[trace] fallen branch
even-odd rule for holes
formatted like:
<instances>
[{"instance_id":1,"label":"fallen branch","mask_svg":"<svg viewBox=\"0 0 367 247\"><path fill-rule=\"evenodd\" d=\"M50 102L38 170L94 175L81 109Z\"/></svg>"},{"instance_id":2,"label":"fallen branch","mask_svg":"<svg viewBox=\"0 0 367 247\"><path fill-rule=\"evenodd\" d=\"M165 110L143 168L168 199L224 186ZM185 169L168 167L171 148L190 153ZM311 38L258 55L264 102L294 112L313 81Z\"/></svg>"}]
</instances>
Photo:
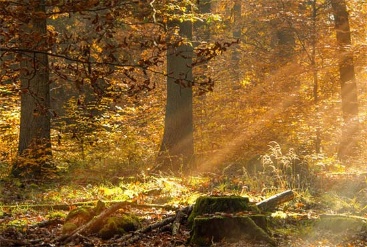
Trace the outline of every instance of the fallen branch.
<instances>
[{"instance_id":1,"label":"fallen branch","mask_svg":"<svg viewBox=\"0 0 367 247\"><path fill-rule=\"evenodd\" d=\"M161 221L154 223L136 231L132 233L127 234L123 236L116 241L113 242L117 244L120 246L127 246L132 244L142 238L144 234L150 232L155 229L161 228L170 224L176 222L176 228L175 232L177 232L182 221L185 217L183 216L188 216L192 209L192 206L189 206L177 211L176 215L166 218ZM173 225L172 230L172 232L174 227Z\"/></svg>"},{"instance_id":2,"label":"fallen branch","mask_svg":"<svg viewBox=\"0 0 367 247\"><path fill-rule=\"evenodd\" d=\"M121 246L126 246L131 244L137 241L146 233L158 228L162 227L171 223L175 220L175 216L171 216L161 221L150 225L144 228L138 230L132 233L127 234L123 236L119 239L113 242Z\"/></svg>"},{"instance_id":3,"label":"fallen branch","mask_svg":"<svg viewBox=\"0 0 367 247\"><path fill-rule=\"evenodd\" d=\"M42 221L34 225L34 227L48 227L54 225L63 224L64 222L65 221L60 219L60 218L56 218L54 219L43 221Z\"/></svg>"},{"instance_id":4,"label":"fallen branch","mask_svg":"<svg viewBox=\"0 0 367 247\"><path fill-rule=\"evenodd\" d=\"M53 242L61 242L65 244L71 241L79 235L81 235L88 232L96 226L101 224L105 219L119 209L125 206L131 204L127 202L121 202L115 204L101 212L98 216L95 217L90 221L87 224L83 225L76 229L72 232L70 234L64 235L54 240Z\"/></svg>"},{"instance_id":5,"label":"fallen branch","mask_svg":"<svg viewBox=\"0 0 367 247\"><path fill-rule=\"evenodd\" d=\"M291 200L294 198L294 194L292 190L288 190L283 192L282 192L268 198L256 204L259 208L260 210L265 211L270 211L274 210L277 206L283 203Z\"/></svg>"},{"instance_id":6,"label":"fallen branch","mask_svg":"<svg viewBox=\"0 0 367 247\"><path fill-rule=\"evenodd\" d=\"M72 209L73 208L81 206L94 206L99 201L95 201L75 202L76 203L66 204L28 204L6 205L2 205L3 210L9 210L17 208L17 209L21 208L25 208L29 209L30 208L34 210L57 210L68 211ZM158 208L162 208L168 210L173 210L178 209L175 207L170 205L160 204L137 204L134 202L127 202L125 203L130 204L136 208L151 208L153 207ZM122 202L120 201L104 201L104 203L112 205L115 204Z\"/></svg>"}]
</instances>

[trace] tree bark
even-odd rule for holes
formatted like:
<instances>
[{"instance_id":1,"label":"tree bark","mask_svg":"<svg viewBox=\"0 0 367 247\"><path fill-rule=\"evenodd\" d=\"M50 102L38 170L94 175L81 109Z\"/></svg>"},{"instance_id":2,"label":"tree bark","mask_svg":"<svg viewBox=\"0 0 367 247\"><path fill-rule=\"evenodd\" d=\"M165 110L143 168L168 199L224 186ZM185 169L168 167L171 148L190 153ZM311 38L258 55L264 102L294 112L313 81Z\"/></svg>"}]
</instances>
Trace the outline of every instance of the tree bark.
<instances>
[{"instance_id":1,"label":"tree bark","mask_svg":"<svg viewBox=\"0 0 367 247\"><path fill-rule=\"evenodd\" d=\"M333 9L334 15L336 35L337 43L340 55L339 60L339 68L340 76L342 108L344 124L342 131L342 135L338 153L339 158L343 160L355 154L357 146L357 139L359 127L358 108L357 89L354 66L353 55L351 48L351 35L349 23L349 16L345 0L332 0L331 3Z\"/></svg>"},{"instance_id":2,"label":"tree bark","mask_svg":"<svg viewBox=\"0 0 367 247\"><path fill-rule=\"evenodd\" d=\"M167 97L165 119L165 124L163 140L160 149L160 154L158 158L159 165L158 169L162 171L170 171L175 173L184 172L188 172L194 163L193 125L193 108L192 83L193 79L191 66L192 62L193 50L192 46L186 42L192 40L192 24L189 20L181 23L170 23L169 28L179 28L179 35L185 39L177 46L168 43L167 60Z\"/></svg>"},{"instance_id":3,"label":"tree bark","mask_svg":"<svg viewBox=\"0 0 367 247\"><path fill-rule=\"evenodd\" d=\"M317 0L313 0L312 3L312 26L311 43L312 47L311 58L311 64L313 72L313 91L314 103L316 106L316 110L315 114L316 118L315 144L315 151L318 155L321 151L321 128L319 123L321 119L318 119L319 113L318 113L319 93L319 92L318 69L316 61L317 41L317 10L318 12L317 4Z\"/></svg>"},{"instance_id":4,"label":"tree bark","mask_svg":"<svg viewBox=\"0 0 367 247\"><path fill-rule=\"evenodd\" d=\"M12 168L12 174L16 176L27 176L42 175L42 170L49 159L51 154L50 121L50 92L49 81L48 56L45 54L30 52L21 54L20 66L21 102L20 131L18 150L19 158ZM45 0L39 0L34 2L34 8L30 10L32 14L29 22L23 22L19 31L21 48L32 50L47 51L47 32L45 8Z\"/></svg>"},{"instance_id":5,"label":"tree bark","mask_svg":"<svg viewBox=\"0 0 367 247\"><path fill-rule=\"evenodd\" d=\"M198 21L194 22L193 27L193 32L194 36L193 41L194 47L205 46L205 42L209 44L211 34L210 27L209 23L205 19L205 15L211 14L211 0L197 0L198 13L202 15L205 21ZM208 70L208 65L205 61L205 58L199 56L195 58L200 61L201 60L205 62L199 66L196 66L193 72L195 80L195 85L198 90L198 96L203 96L198 99L205 99L205 94L211 90L211 84L208 84L208 79L209 75Z\"/></svg>"},{"instance_id":6,"label":"tree bark","mask_svg":"<svg viewBox=\"0 0 367 247\"><path fill-rule=\"evenodd\" d=\"M243 2L240 0L236 0L235 2L234 0L233 13L233 28L232 35L233 33L233 38L238 40L241 38L242 32L241 17L242 7L241 3ZM234 46L232 54L233 70L234 75L235 77L233 82L237 84L240 80L240 52L238 48L238 46Z\"/></svg>"},{"instance_id":7,"label":"tree bark","mask_svg":"<svg viewBox=\"0 0 367 247\"><path fill-rule=\"evenodd\" d=\"M289 190L282 192L268 198L256 204L259 208L260 210L265 211L271 211L275 209L275 207L285 202L287 202L293 199L294 198L294 194L292 190Z\"/></svg>"}]
</instances>

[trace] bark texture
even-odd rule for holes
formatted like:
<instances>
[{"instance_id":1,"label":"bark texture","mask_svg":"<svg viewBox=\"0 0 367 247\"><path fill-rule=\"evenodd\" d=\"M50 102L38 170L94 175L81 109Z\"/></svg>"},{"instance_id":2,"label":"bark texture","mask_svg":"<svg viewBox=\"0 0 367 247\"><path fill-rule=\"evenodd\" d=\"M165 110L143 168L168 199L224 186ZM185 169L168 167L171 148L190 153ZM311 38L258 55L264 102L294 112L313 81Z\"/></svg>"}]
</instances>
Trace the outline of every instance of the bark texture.
<instances>
[{"instance_id":1,"label":"bark texture","mask_svg":"<svg viewBox=\"0 0 367 247\"><path fill-rule=\"evenodd\" d=\"M342 110L343 114L344 126L342 132L342 136L338 153L340 159L343 160L355 154L357 146L357 139L359 127L358 108L357 89L352 49L351 35L349 23L349 16L345 0L332 0L331 2L333 10L335 22L336 37L339 51L339 66L341 90Z\"/></svg>"},{"instance_id":2,"label":"bark texture","mask_svg":"<svg viewBox=\"0 0 367 247\"><path fill-rule=\"evenodd\" d=\"M170 171L175 173L184 172L188 172L194 163L193 124L192 83L193 79L191 66L192 62L193 49L191 45L186 42L192 40L192 23L188 21L180 23L170 23L170 28L178 28L180 36L186 39L177 46L169 44L167 55L167 97L165 119L165 126L163 139L160 150L160 156L158 160L160 163L159 170L164 171Z\"/></svg>"},{"instance_id":3,"label":"bark texture","mask_svg":"<svg viewBox=\"0 0 367 247\"><path fill-rule=\"evenodd\" d=\"M21 99L21 108L20 131L18 151L19 155L19 159L14 165L12 171L13 175L18 176L26 176L41 175L43 167L47 162L51 154L50 127L50 91L49 82L48 59L47 55L38 53L37 51L47 52L47 37L45 6L44 0L37 0L31 6L32 18L27 22L23 20L20 30L20 44L21 48L29 50L29 52L21 54L20 67Z\"/></svg>"},{"instance_id":4,"label":"bark texture","mask_svg":"<svg viewBox=\"0 0 367 247\"><path fill-rule=\"evenodd\" d=\"M239 40L241 39L242 31L242 22L241 18L242 18L241 14L242 10L242 1L240 0L236 0L235 2L234 0L233 13L233 31L232 29L233 38ZM233 72L234 78L234 83L237 84L240 80L240 59L241 61L240 52L238 46L234 46L232 53Z\"/></svg>"}]
</instances>

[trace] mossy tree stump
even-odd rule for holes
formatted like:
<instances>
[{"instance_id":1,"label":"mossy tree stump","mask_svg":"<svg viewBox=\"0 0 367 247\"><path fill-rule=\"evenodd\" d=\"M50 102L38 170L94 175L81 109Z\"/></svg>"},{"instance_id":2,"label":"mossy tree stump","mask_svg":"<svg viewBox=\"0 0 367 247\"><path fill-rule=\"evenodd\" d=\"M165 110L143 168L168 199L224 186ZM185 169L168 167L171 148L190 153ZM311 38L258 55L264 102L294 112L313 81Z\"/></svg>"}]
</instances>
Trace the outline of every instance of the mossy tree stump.
<instances>
[{"instance_id":1,"label":"mossy tree stump","mask_svg":"<svg viewBox=\"0 0 367 247\"><path fill-rule=\"evenodd\" d=\"M275 241L270 237L268 228L266 216L261 214L257 206L250 203L248 198L237 196L206 196L198 198L191 214L188 220L189 226L192 226L190 241L190 243L202 246L207 246L213 242L219 242L224 239L231 242L243 239L248 239L258 241L264 241L273 245L275 245Z\"/></svg>"}]
</instances>

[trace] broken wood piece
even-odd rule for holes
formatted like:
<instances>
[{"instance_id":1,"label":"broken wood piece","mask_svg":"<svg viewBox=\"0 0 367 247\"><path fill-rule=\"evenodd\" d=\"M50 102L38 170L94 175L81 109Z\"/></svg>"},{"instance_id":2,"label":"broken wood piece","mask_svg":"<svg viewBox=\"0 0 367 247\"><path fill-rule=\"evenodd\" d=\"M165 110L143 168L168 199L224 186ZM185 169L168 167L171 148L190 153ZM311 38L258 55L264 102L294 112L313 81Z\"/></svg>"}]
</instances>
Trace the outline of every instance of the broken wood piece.
<instances>
[{"instance_id":1,"label":"broken wood piece","mask_svg":"<svg viewBox=\"0 0 367 247\"><path fill-rule=\"evenodd\" d=\"M260 202L256 203L256 206L262 211L270 211L274 210L277 206L281 204L289 201L293 199L294 199L294 193L292 190L289 190L282 192L272 196Z\"/></svg>"},{"instance_id":2,"label":"broken wood piece","mask_svg":"<svg viewBox=\"0 0 367 247\"><path fill-rule=\"evenodd\" d=\"M193 208L193 206L189 206L181 210L177 211L175 219L172 225L172 233L173 237L175 235L179 232L181 224L183 223L184 219L187 219Z\"/></svg>"}]
</instances>

